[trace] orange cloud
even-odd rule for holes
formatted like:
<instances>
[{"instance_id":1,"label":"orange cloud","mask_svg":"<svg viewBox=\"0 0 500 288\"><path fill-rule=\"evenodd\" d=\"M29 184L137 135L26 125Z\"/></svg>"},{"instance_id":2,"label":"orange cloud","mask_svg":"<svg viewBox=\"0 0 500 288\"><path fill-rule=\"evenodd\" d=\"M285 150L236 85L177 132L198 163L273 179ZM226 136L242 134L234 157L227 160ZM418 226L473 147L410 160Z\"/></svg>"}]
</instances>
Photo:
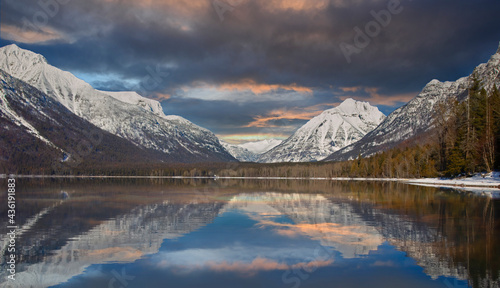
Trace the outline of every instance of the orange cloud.
<instances>
[{"instance_id":1,"label":"orange cloud","mask_svg":"<svg viewBox=\"0 0 500 288\"><path fill-rule=\"evenodd\" d=\"M273 84L268 84L258 83L252 79L247 79L237 83L230 83L222 84L217 86L217 90L243 91L251 91L255 94L261 94L270 92L275 91L280 89L284 90L293 91L300 93L306 93L310 94L313 92L311 88L299 86L297 84L293 83L289 85Z\"/></svg>"},{"instance_id":2,"label":"orange cloud","mask_svg":"<svg viewBox=\"0 0 500 288\"><path fill-rule=\"evenodd\" d=\"M109 248L89 251L87 255L92 258L107 259L112 259L116 262L124 262L133 261L143 256L143 254L141 251L131 247L111 247Z\"/></svg>"},{"instance_id":3,"label":"orange cloud","mask_svg":"<svg viewBox=\"0 0 500 288\"><path fill-rule=\"evenodd\" d=\"M294 238L299 236L302 235L302 234L297 231L293 230L285 229L279 229L275 231L275 232L280 235L283 236L290 238Z\"/></svg>"},{"instance_id":4,"label":"orange cloud","mask_svg":"<svg viewBox=\"0 0 500 288\"><path fill-rule=\"evenodd\" d=\"M105 0L105 2L115 5L127 5L128 7L151 8L156 10L159 9L164 9L170 11L174 11L177 13L182 12L183 15L194 15L195 13L199 13L200 10L213 9L211 2L207 1L200 1L178 0L143 0L139 1L133 0Z\"/></svg>"},{"instance_id":5,"label":"orange cloud","mask_svg":"<svg viewBox=\"0 0 500 288\"><path fill-rule=\"evenodd\" d=\"M270 112L265 116L259 115L254 117L254 121L250 122L248 125L244 126L245 128L252 127L278 127L275 125L267 123L271 121L282 120L309 120L314 117L320 114L325 110L325 106L335 106L339 103L323 103L321 104L316 104L316 105L303 108L281 109L277 109Z\"/></svg>"},{"instance_id":6,"label":"orange cloud","mask_svg":"<svg viewBox=\"0 0 500 288\"><path fill-rule=\"evenodd\" d=\"M362 89L362 87L358 86L354 87L340 87L340 89L344 92L356 92Z\"/></svg>"},{"instance_id":7,"label":"orange cloud","mask_svg":"<svg viewBox=\"0 0 500 288\"><path fill-rule=\"evenodd\" d=\"M212 262L206 263L206 267L213 271L222 272L238 272L246 274L254 274L259 271L284 270L290 269L287 264L281 263L264 258L256 257L251 263L237 262L229 263L225 261L220 263Z\"/></svg>"},{"instance_id":8,"label":"orange cloud","mask_svg":"<svg viewBox=\"0 0 500 288\"><path fill-rule=\"evenodd\" d=\"M303 111L286 110L280 109L271 111L267 116L263 116L257 115L259 116L254 117L254 121L250 122L248 125L244 126L245 128L252 127L262 127L260 128L269 127L277 127L279 126L267 123L271 121L282 120L308 120L320 114L322 111L309 112Z\"/></svg>"},{"instance_id":9,"label":"orange cloud","mask_svg":"<svg viewBox=\"0 0 500 288\"><path fill-rule=\"evenodd\" d=\"M358 241L348 241L349 244L359 244L366 245L381 244L378 238L374 239L363 230L365 230L363 226L343 226L339 224L333 223L320 223L316 224L299 224L293 227L302 233L308 235L313 236L313 239L322 240L317 237L323 236L323 237L327 236L330 241L334 239L339 242L343 242L342 239L346 236L352 237L358 239Z\"/></svg>"},{"instance_id":10,"label":"orange cloud","mask_svg":"<svg viewBox=\"0 0 500 288\"><path fill-rule=\"evenodd\" d=\"M246 263L241 261L231 262L224 261L222 262L216 262L210 261L193 267L183 266L175 266L175 268L179 268L183 270L194 270L207 269L218 272L235 272L249 276L255 275L257 273L263 271L298 269L310 270L331 265L334 261L332 259L326 260L315 260L307 262L301 262L290 265L265 258L257 257L250 263ZM165 262L160 262L160 267L171 266Z\"/></svg>"},{"instance_id":11,"label":"orange cloud","mask_svg":"<svg viewBox=\"0 0 500 288\"><path fill-rule=\"evenodd\" d=\"M156 93L155 94L155 98L153 99L161 101L162 100L166 100L171 98L171 95L170 94L158 93L160 92Z\"/></svg>"},{"instance_id":12,"label":"orange cloud","mask_svg":"<svg viewBox=\"0 0 500 288\"><path fill-rule=\"evenodd\" d=\"M104 0L105 2L113 4L124 4L130 6L145 8L153 8L158 9L162 8L176 11L182 13L181 16L196 15L200 16L202 12L214 12L213 1L201 1L179 0L143 0L139 1L129 0ZM246 4L251 1L255 3L264 10L280 13L288 10L299 11L315 11L327 9L330 3L330 0L318 0L314 1L302 0L223 0L222 3L227 4L235 9L241 8ZM344 3L350 1L346 0L334 0L334 6L345 6ZM245 11L243 8L239 12Z\"/></svg>"},{"instance_id":13,"label":"orange cloud","mask_svg":"<svg viewBox=\"0 0 500 288\"><path fill-rule=\"evenodd\" d=\"M266 1L266 5L263 5L264 8L272 11L276 11L276 12L285 10L304 11L319 10L323 10L328 7L329 1L327 0L307 1L309 0L273 0L271 1Z\"/></svg>"},{"instance_id":14,"label":"orange cloud","mask_svg":"<svg viewBox=\"0 0 500 288\"><path fill-rule=\"evenodd\" d=\"M63 35L54 29L47 27L40 27L40 30L38 31L29 30L14 26L10 25L3 25L3 23L0 27L1 38L17 42L31 44L35 43L39 44L50 41L55 40L61 40L65 39ZM66 39L65 43L70 41Z\"/></svg>"},{"instance_id":15,"label":"orange cloud","mask_svg":"<svg viewBox=\"0 0 500 288\"><path fill-rule=\"evenodd\" d=\"M276 228L275 232L281 235L289 237L296 237L300 235L306 235L312 239L322 241L322 243L327 245L335 243L353 246L361 246L370 247L374 249L382 243L382 239L375 229L368 226L346 225L342 225L335 223L323 223L309 224L307 223L291 224L278 223L273 221L265 220L260 220L260 225L277 227Z\"/></svg>"}]
</instances>

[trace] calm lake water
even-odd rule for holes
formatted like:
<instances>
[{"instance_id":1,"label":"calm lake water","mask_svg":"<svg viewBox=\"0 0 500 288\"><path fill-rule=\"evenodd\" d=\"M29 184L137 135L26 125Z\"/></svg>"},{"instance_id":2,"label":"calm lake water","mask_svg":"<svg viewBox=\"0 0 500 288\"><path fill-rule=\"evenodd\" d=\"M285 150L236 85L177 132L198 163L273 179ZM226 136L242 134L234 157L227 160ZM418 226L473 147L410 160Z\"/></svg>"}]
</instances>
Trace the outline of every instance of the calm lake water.
<instances>
[{"instance_id":1,"label":"calm lake water","mask_svg":"<svg viewBox=\"0 0 500 288\"><path fill-rule=\"evenodd\" d=\"M2 251L0 287L271 287L499 287L500 257L500 201L446 190L392 183L264 180L121 180L17 179L17 224L16 253L17 261L15 281L7 281L7 204L0 206L0 224ZM6 203L7 182L2 178L2 192L0 203Z\"/></svg>"}]
</instances>

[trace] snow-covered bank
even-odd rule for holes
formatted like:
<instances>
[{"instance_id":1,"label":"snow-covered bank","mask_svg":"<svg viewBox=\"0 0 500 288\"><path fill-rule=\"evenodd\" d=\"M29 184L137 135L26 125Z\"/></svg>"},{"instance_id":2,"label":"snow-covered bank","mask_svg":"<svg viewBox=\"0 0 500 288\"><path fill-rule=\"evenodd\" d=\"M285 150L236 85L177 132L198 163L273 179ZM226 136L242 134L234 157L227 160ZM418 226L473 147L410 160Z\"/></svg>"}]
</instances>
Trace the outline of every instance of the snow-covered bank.
<instances>
[{"instance_id":1,"label":"snow-covered bank","mask_svg":"<svg viewBox=\"0 0 500 288\"><path fill-rule=\"evenodd\" d=\"M450 179L442 178L432 178L416 179L408 180L408 183L415 184L437 184L449 186L454 187L479 187L500 188L500 172L493 172L483 175L477 174L472 177L467 177Z\"/></svg>"},{"instance_id":2,"label":"snow-covered bank","mask_svg":"<svg viewBox=\"0 0 500 288\"><path fill-rule=\"evenodd\" d=\"M404 182L415 185L434 187L452 188L461 191L466 191L471 192L477 194L489 196L493 198L500 198L500 172L494 172L484 175L476 174L475 176L471 177L456 178L454 179L436 178L412 179Z\"/></svg>"}]
</instances>

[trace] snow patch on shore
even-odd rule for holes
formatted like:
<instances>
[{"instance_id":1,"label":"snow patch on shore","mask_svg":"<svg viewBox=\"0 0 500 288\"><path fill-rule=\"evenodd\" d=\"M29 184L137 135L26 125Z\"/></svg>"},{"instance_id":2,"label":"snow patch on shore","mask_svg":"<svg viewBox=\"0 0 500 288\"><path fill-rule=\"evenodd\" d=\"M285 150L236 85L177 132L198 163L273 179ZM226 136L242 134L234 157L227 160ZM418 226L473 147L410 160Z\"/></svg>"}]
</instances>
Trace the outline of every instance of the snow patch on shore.
<instances>
[{"instance_id":1,"label":"snow patch on shore","mask_svg":"<svg viewBox=\"0 0 500 288\"><path fill-rule=\"evenodd\" d=\"M454 178L455 179L443 178L430 178L409 180L408 182L414 184L442 184L456 186L468 186L487 187L491 187L496 186L497 189L500 184L500 172L491 172L486 174L477 174L472 177Z\"/></svg>"},{"instance_id":2,"label":"snow patch on shore","mask_svg":"<svg viewBox=\"0 0 500 288\"><path fill-rule=\"evenodd\" d=\"M500 198L500 171L483 174L477 174L472 177L467 177L450 179L444 178L436 178L414 179L406 181L407 183L415 185L433 187L452 188L461 191L466 191L495 198Z\"/></svg>"}]
</instances>

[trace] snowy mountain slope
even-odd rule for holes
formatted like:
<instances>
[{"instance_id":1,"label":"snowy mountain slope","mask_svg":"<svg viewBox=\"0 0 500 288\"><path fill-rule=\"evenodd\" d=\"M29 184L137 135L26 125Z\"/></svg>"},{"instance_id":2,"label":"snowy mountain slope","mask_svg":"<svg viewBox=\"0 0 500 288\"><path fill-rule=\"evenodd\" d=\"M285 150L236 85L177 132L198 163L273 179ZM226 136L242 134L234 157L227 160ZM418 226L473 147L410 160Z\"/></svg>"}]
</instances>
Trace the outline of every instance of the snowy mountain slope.
<instances>
[{"instance_id":1,"label":"snowy mountain slope","mask_svg":"<svg viewBox=\"0 0 500 288\"><path fill-rule=\"evenodd\" d=\"M228 152L234 157L238 160L244 162L254 162L258 161L260 155L270 150L278 145L283 141L275 139L267 139L265 140L243 143L244 144L235 145L222 141L220 142Z\"/></svg>"},{"instance_id":2,"label":"snowy mountain slope","mask_svg":"<svg viewBox=\"0 0 500 288\"><path fill-rule=\"evenodd\" d=\"M391 148L422 133L429 132L432 128L432 118L438 102L449 98L454 98L461 100L466 99L471 76L461 78L454 82L441 82L435 79L429 82L419 94L405 105L399 108L392 113L374 130L369 133L361 140L334 153L325 159L327 161L343 161L356 158L360 153L363 158ZM479 65L475 70L478 78L486 89L492 89L493 85L500 86L500 48L490 59L487 63Z\"/></svg>"},{"instance_id":3,"label":"snowy mountain slope","mask_svg":"<svg viewBox=\"0 0 500 288\"><path fill-rule=\"evenodd\" d=\"M87 83L79 79L70 73L49 65L43 56L20 48L15 45L10 45L0 48L0 68L9 74L26 82L55 99L75 114L90 122L100 128L120 137L124 138L139 146L156 150L164 153L177 155L177 158L185 162L222 161L231 161L235 160L220 144L218 139L213 133L177 116L164 116L162 111L150 101L146 99L141 102L138 94L128 93L112 93L113 97L94 89ZM152 110L147 108L152 104Z\"/></svg>"},{"instance_id":4,"label":"snowy mountain slope","mask_svg":"<svg viewBox=\"0 0 500 288\"><path fill-rule=\"evenodd\" d=\"M99 128L74 114L54 99L28 84L0 70L0 163L5 172L11 173L31 168L47 172L76 167L82 163L99 163L122 162L133 163L141 160L151 162L174 160L171 156L151 150L138 148L127 140L111 134Z\"/></svg>"},{"instance_id":5,"label":"snowy mountain slope","mask_svg":"<svg viewBox=\"0 0 500 288\"><path fill-rule=\"evenodd\" d=\"M108 95L122 102L132 104L143 108L144 110L149 111L161 117L165 116L163 109L161 105L158 101L152 99L146 98L140 95L134 91L119 91L115 92L107 91L98 91L104 94Z\"/></svg>"},{"instance_id":6,"label":"snowy mountain slope","mask_svg":"<svg viewBox=\"0 0 500 288\"><path fill-rule=\"evenodd\" d=\"M323 159L332 153L348 145L357 141L380 124L386 116L377 109L366 102L356 101L352 99L347 99L337 107L325 111L312 119L300 128L290 137L274 148L260 156L259 162L269 163L278 162L304 162L317 161Z\"/></svg>"},{"instance_id":7,"label":"snowy mountain slope","mask_svg":"<svg viewBox=\"0 0 500 288\"><path fill-rule=\"evenodd\" d=\"M63 153L67 153L65 151L58 147L44 136L28 121L22 117L16 107L12 107L15 102L16 98L21 98L23 94L28 94L23 90L29 90L28 93L37 95L39 91L31 91L35 89L23 89L17 93L13 92L23 84L16 83L16 80L1 70L0 71L0 78L2 82L2 86L0 88L0 117L3 118L4 122L10 122L9 124L20 127L22 131L40 140L48 146ZM51 120L46 114L39 110L41 118L47 118ZM6 130L10 130L9 126L7 123L2 127ZM34 105L29 101L21 101L30 106ZM32 109L35 109L39 107L32 107Z\"/></svg>"},{"instance_id":8,"label":"snowy mountain slope","mask_svg":"<svg viewBox=\"0 0 500 288\"><path fill-rule=\"evenodd\" d=\"M222 141L221 142L221 143L226 150L234 157L238 160L242 162L254 162L258 160L259 155L248 150L248 149L244 148L239 145L235 145Z\"/></svg>"},{"instance_id":9,"label":"snowy mountain slope","mask_svg":"<svg viewBox=\"0 0 500 288\"><path fill-rule=\"evenodd\" d=\"M240 147L244 148L253 153L258 154L262 154L268 151L277 146L283 142L282 140L274 139L266 139L264 140L257 141L251 142L249 142L238 145Z\"/></svg>"}]
</instances>

